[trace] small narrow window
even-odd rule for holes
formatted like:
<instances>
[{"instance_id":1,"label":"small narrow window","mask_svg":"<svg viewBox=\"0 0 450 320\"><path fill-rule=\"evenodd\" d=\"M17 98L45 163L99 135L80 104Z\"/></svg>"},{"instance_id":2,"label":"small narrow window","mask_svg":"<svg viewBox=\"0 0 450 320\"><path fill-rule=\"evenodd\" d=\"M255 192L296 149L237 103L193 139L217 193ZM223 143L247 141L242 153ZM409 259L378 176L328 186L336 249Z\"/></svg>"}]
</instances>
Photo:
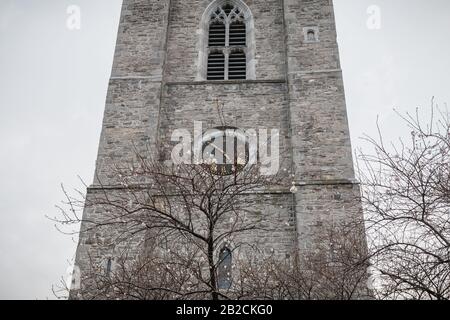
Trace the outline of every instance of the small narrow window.
<instances>
[{"instance_id":1,"label":"small narrow window","mask_svg":"<svg viewBox=\"0 0 450 320\"><path fill-rule=\"evenodd\" d=\"M303 28L304 35L304 39L305 43L314 43L319 41L319 29L316 25L316 27L307 27Z\"/></svg>"},{"instance_id":2,"label":"small narrow window","mask_svg":"<svg viewBox=\"0 0 450 320\"><path fill-rule=\"evenodd\" d=\"M232 282L232 252L227 248L223 248L220 253L219 256L218 282L218 285L219 289L223 289L225 290L230 289Z\"/></svg>"},{"instance_id":3,"label":"small narrow window","mask_svg":"<svg viewBox=\"0 0 450 320\"><path fill-rule=\"evenodd\" d=\"M229 76L228 76L230 80L241 80L241 79L245 80L246 78L246 56L244 52L240 51L236 51L236 52L231 53L229 59Z\"/></svg>"},{"instance_id":4,"label":"small narrow window","mask_svg":"<svg viewBox=\"0 0 450 320\"><path fill-rule=\"evenodd\" d=\"M209 54L208 61L208 72L207 79L210 80L224 80L225 78L225 57L223 53L221 52L214 52Z\"/></svg>"},{"instance_id":5,"label":"small narrow window","mask_svg":"<svg viewBox=\"0 0 450 320\"><path fill-rule=\"evenodd\" d=\"M309 30L307 34L307 38L309 42L310 41L312 42L316 40L316 38L315 31L313 30Z\"/></svg>"}]
</instances>

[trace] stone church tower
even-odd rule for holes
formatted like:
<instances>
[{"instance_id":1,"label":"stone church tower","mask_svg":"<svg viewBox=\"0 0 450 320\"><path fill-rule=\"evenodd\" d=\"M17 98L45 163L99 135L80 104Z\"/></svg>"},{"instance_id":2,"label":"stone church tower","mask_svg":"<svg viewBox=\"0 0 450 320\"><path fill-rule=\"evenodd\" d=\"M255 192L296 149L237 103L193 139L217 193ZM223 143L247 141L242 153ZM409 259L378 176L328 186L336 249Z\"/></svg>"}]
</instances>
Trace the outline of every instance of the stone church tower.
<instances>
[{"instance_id":1,"label":"stone church tower","mask_svg":"<svg viewBox=\"0 0 450 320\"><path fill-rule=\"evenodd\" d=\"M326 222L343 217L351 220L360 218L359 187L355 180L342 76L340 65L332 0L124 0L119 28L113 67L107 98L94 182L87 194L88 200L96 194L120 189L117 178L109 168L133 157L134 147L151 150L165 161L164 147L174 145L170 141L171 133L177 128L193 128L194 121L201 121L204 127L217 127L221 125L213 108L216 99L223 103L223 113L237 128L275 128L280 130L280 144L295 172L296 194L289 191L265 195L260 209L271 219L273 231L255 236L282 255L292 252L293 248L302 252L313 250ZM76 260L82 280L90 258L105 262L110 269L115 250L105 235L81 232ZM86 208L84 214L86 220L102 214L101 210ZM140 245L137 239L135 245L137 251Z\"/></svg>"}]
</instances>

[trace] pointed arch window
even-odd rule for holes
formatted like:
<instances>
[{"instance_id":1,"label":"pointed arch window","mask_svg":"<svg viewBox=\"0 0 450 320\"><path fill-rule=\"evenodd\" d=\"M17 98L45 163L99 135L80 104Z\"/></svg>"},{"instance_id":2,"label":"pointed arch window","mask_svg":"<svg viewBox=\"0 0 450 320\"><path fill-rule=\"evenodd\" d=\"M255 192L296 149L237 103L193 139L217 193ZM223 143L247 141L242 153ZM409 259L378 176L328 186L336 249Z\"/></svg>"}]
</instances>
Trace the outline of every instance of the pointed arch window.
<instances>
[{"instance_id":1,"label":"pointed arch window","mask_svg":"<svg viewBox=\"0 0 450 320\"><path fill-rule=\"evenodd\" d=\"M232 253L230 249L226 247L220 251L219 257L218 274L218 288L223 290L227 290L230 289L232 282Z\"/></svg>"},{"instance_id":2,"label":"pointed arch window","mask_svg":"<svg viewBox=\"0 0 450 320\"><path fill-rule=\"evenodd\" d=\"M206 75L200 77L209 80L242 80L254 78L254 72L249 75L249 63L253 63L254 49L254 45L249 45L249 35L253 36L253 20L250 12L247 6L241 0L220 0L212 3L204 16L204 24L206 40L205 49L206 68L200 68L200 70L205 70Z\"/></svg>"},{"instance_id":3,"label":"pointed arch window","mask_svg":"<svg viewBox=\"0 0 450 320\"><path fill-rule=\"evenodd\" d=\"M108 258L106 264L106 275L108 278L111 274L112 270L112 258Z\"/></svg>"}]
</instances>

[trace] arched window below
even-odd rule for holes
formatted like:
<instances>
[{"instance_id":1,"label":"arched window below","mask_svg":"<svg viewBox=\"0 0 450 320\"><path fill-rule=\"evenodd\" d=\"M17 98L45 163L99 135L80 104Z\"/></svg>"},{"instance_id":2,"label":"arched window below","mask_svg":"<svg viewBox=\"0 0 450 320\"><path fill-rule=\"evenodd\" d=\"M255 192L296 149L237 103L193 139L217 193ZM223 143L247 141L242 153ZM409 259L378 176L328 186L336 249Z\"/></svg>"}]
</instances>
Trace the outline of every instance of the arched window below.
<instances>
[{"instance_id":1,"label":"arched window below","mask_svg":"<svg viewBox=\"0 0 450 320\"><path fill-rule=\"evenodd\" d=\"M112 269L112 259L110 258L108 258L106 265L106 276L109 277L111 273Z\"/></svg>"},{"instance_id":2,"label":"arched window below","mask_svg":"<svg viewBox=\"0 0 450 320\"><path fill-rule=\"evenodd\" d=\"M232 254L231 250L225 247L221 251L219 255L218 276L218 288L224 290L230 289L232 282Z\"/></svg>"}]
</instances>

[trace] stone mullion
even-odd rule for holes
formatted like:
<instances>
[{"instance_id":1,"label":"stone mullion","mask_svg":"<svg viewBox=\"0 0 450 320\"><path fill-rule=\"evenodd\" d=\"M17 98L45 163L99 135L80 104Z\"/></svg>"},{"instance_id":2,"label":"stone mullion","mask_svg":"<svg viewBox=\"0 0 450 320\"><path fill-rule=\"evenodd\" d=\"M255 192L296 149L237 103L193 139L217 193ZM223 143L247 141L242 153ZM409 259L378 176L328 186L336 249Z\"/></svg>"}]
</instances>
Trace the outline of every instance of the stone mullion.
<instances>
[{"instance_id":1,"label":"stone mullion","mask_svg":"<svg viewBox=\"0 0 450 320\"><path fill-rule=\"evenodd\" d=\"M225 38L226 36L225 43L225 48L224 52L225 58L225 65L224 80L229 80L229 63L230 47L229 49L230 41L230 21L228 18L225 24L226 28L226 33Z\"/></svg>"},{"instance_id":2,"label":"stone mullion","mask_svg":"<svg viewBox=\"0 0 450 320\"><path fill-rule=\"evenodd\" d=\"M224 50L225 60L224 80L229 80L229 60L230 52L229 48L225 48Z\"/></svg>"}]
</instances>

